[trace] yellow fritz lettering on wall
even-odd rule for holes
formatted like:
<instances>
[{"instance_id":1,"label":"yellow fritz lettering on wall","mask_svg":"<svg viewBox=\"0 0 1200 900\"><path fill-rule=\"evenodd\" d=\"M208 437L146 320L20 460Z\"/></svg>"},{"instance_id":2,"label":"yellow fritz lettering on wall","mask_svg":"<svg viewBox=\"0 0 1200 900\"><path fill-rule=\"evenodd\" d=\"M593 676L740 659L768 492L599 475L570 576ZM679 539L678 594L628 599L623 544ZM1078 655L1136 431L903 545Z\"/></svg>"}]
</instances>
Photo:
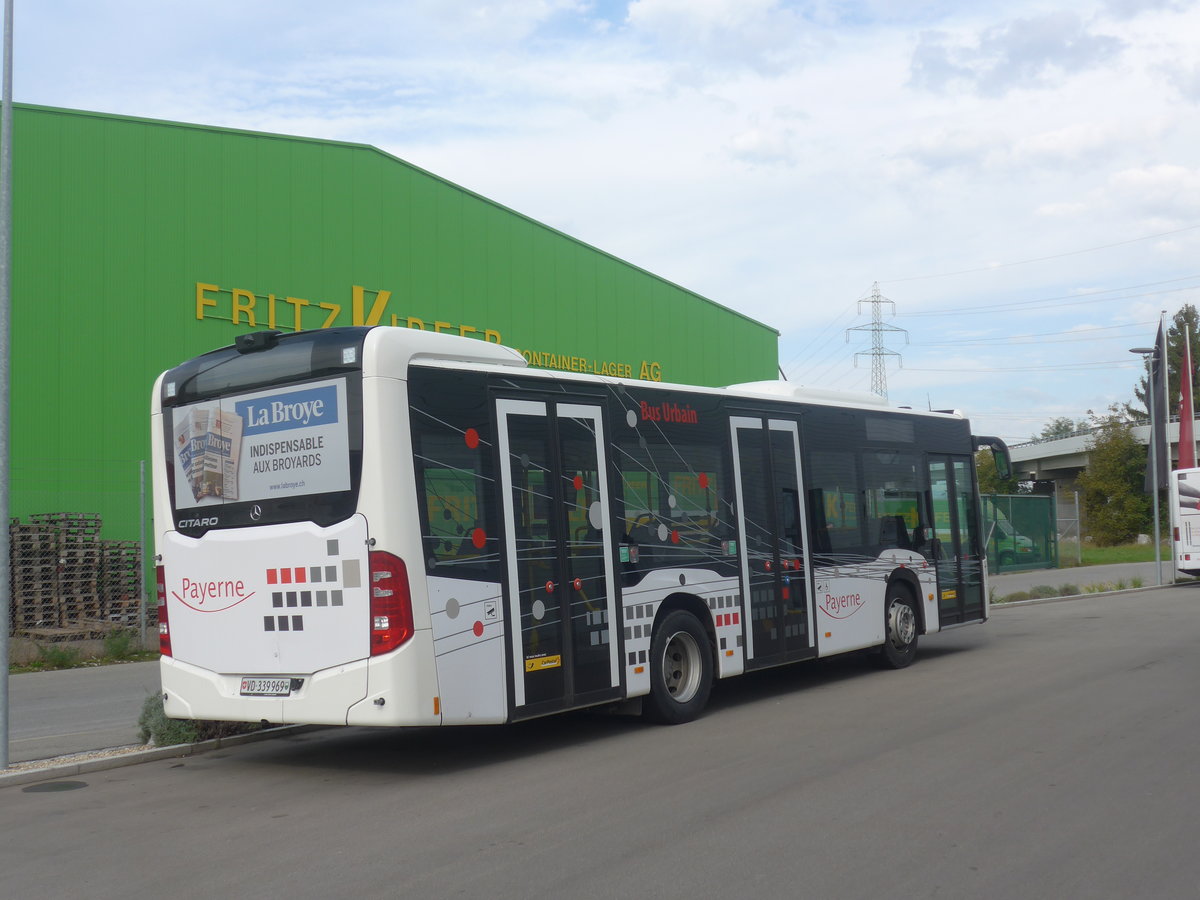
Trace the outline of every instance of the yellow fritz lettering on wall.
<instances>
[{"instance_id":1,"label":"yellow fritz lettering on wall","mask_svg":"<svg viewBox=\"0 0 1200 900\"><path fill-rule=\"evenodd\" d=\"M210 307L215 308L217 305L217 299L206 295L211 292L215 293L221 290L218 286L199 282L197 282L195 298L196 300L196 317L199 321L205 318L205 308Z\"/></svg>"},{"instance_id":2,"label":"yellow fritz lettering on wall","mask_svg":"<svg viewBox=\"0 0 1200 900\"><path fill-rule=\"evenodd\" d=\"M280 297L273 293L261 295L244 288L223 288L215 283L195 282L195 314L197 320L215 319L256 328L263 322L265 305L266 328L274 329L291 328L297 331L307 328L334 328L343 309L343 304L325 301L313 302L306 298L288 295ZM350 311L352 324L358 326L376 326L387 320L392 326L470 337L497 344L503 344L501 332L495 329L439 320L428 321L416 316L387 313L393 292L386 290L370 290L360 285L352 285ZM643 359L639 365L610 360L598 360L546 351L520 350L528 363L534 367L630 379L636 377L641 380L661 381L663 376L661 362ZM313 314L319 309L323 315Z\"/></svg>"},{"instance_id":3,"label":"yellow fritz lettering on wall","mask_svg":"<svg viewBox=\"0 0 1200 900\"><path fill-rule=\"evenodd\" d=\"M241 315L245 314L249 327L256 327L255 308L257 297L251 292L239 289L232 289L232 320L235 325L241 324Z\"/></svg>"},{"instance_id":4,"label":"yellow fritz lettering on wall","mask_svg":"<svg viewBox=\"0 0 1200 900\"><path fill-rule=\"evenodd\" d=\"M374 326L379 324L391 295L390 291L382 290L378 291L368 317L364 318L365 296L365 289L361 286L355 284L352 288L352 300L353 324L357 326L367 325Z\"/></svg>"},{"instance_id":5,"label":"yellow fritz lettering on wall","mask_svg":"<svg viewBox=\"0 0 1200 900\"><path fill-rule=\"evenodd\" d=\"M261 295L244 288L223 288L215 284L197 282L195 286L195 311L197 320L216 319L254 328L263 324L265 306L265 326L271 329L331 328L337 326L344 304L325 301L314 302L306 298L271 294ZM360 285L352 285L350 309L352 324L372 326L384 323L392 292L385 290L371 291ZM391 313L387 320L393 326L477 337L487 342L499 344L503 342L501 334L498 330L442 321L427 322L421 318ZM314 317L315 310L320 310L320 320Z\"/></svg>"}]
</instances>

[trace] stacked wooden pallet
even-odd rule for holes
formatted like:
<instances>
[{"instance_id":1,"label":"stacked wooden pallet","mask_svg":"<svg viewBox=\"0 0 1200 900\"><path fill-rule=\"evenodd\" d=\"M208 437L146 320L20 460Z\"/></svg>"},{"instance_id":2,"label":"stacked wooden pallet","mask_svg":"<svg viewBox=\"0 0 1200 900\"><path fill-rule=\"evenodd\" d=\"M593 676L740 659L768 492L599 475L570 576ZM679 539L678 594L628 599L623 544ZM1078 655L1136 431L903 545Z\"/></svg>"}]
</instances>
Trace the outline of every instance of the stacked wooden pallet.
<instances>
[{"instance_id":1,"label":"stacked wooden pallet","mask_svg":"<svg viewBox=\"0 0 1200 900\"><path fill-rule=\"evenodd\" d=\"M32 629L57 627L59 622L58 613L57 571L58 535L35 524L23 524L14 518L10 523L11 611L11 633L23 633Z\"/></svg>"},{"instance_id":2,"label":"stacked wooden pallet","mask_svg":"<svg viewBox=\"0 0 1200 900\"><path fill-rule=\"evenodd\" d=\"M10 523L10 549L12 613L9 632L48 640L97 634L137 622L141 591L141 557L137 542L107 541L100 538L102 522L98 513L48 513L30 515L25 523L14 518Z\"/></svg>"},{"instance_id":3,"label":"stacked wooden pallet","mask_svg":"<svg viewBox=\"0 0 1200 900\"><path fill-rule=\"evenodd\" d=\"M102 559L100 589L103 606L102 612L106 621L118 625L134 625L138 623L138 616L141 599L141 556L139 543L135 541L118 541L106 540L101 542Z\"/></svg>"}]
</instances>

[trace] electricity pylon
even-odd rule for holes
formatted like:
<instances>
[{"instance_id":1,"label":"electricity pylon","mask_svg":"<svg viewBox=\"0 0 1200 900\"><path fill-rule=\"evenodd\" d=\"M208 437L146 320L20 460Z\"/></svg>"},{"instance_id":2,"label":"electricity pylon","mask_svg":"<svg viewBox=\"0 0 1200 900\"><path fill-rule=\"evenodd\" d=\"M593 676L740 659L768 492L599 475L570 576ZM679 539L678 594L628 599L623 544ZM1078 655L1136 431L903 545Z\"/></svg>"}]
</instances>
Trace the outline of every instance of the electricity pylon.
<instances>
[{"instance_id":1,"label":"electricity pylon","mask_svg":"<svg viewBox=\"0 0 1200 900\"><path fill-rule=\"evenodd\" d=\"M904 334L906 345L908 341L908 331L883 322L882 307L883 303L890 304L893 316L895 312L895 302L882 297L877 282L873 286L872 296L869 300L859 301L858 308L861 313L862 303L866 302L871 304L872 321L870 325L855 326L846 330L846 342L850 341L850 331L870 331L872 338L872 350L857 352L854 357L854 363L857 368L859 356L870 355L872 358L872 392L886 400L888 397L886 379L886 358L890 356L897 358L899 367L903 367L901 354L884 347L884 332L899 332Z\"/></svg>"}]
</instances>

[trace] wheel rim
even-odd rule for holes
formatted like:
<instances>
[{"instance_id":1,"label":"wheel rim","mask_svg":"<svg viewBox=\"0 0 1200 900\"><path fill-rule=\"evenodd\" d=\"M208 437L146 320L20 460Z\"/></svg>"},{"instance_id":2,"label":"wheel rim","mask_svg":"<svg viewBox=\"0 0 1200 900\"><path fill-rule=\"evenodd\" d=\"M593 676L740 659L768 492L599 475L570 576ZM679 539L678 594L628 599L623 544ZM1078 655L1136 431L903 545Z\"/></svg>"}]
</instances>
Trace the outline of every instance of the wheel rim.
<instances>
[{"instance_id":1,"label":"wheel rim","mask_svg":"<svg viewBox=\"0 0 1200 900\"><path fill-rule=\"evenodd\" d=\"M892 601L889 611L889 636L893 647L899 650L904 650L912 643L916 636L916 616L911 606L903 601L898 599Z\"/></svg>"},{"instance_id":2,"label":"wheel rim","mask_svg":"<svg viewBox=\"0 0 1200 900\"><path fill-rule=\"evenodd\" d=\"M691 700L698 692L702 673L702 664L699 645L692 635L682 630L670 636L665 645L661 662L663 681L669 694L676 702L685 703Z\"/></svg>"}]
</instances>

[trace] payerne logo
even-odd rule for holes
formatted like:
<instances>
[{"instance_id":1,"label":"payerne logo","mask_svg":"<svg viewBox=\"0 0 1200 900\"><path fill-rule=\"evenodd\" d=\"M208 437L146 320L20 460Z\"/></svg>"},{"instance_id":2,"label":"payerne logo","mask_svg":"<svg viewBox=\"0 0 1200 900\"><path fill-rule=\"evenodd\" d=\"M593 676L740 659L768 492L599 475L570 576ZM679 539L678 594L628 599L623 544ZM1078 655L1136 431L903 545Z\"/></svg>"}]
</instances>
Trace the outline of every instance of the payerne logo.
<instances>
[{"instance_id":1,"label":"payerne logo","mask_svg":"<svg viewBox=\"0 0 1200 900\"><path fill-rule=\"evenodd\" d=\"M317 388L293 391L265 397L235 402L235 411L243 420L243 432L245 436L335 424L339 421L336 385L327 385Z\"/></svg>"},{"instance_id":2,"label":"payerne logo","mask_svg":"<svg viewBox=\"0 0 1200 900\"><path fill-rule=\"evenodd\" d=\"M861 609L864 604L860 594L856 593L840 595L833 595L826 592L820 604L821 610L831 617L842 619L848 618Z\"/></svg>"},{"instance_id":3,"label":"payerne logo","mask_svg":"<svg viewBox=\"0 0 1200 900\"><path fill-rule=\"evenodd\" d=\"M220 612L242 603L254 595L255 591L247 591L244 582L240 580L195 580L184 576L178 590L170 591L174 597L188 607L200 612Z\"/></svg>"}]
</instances>

